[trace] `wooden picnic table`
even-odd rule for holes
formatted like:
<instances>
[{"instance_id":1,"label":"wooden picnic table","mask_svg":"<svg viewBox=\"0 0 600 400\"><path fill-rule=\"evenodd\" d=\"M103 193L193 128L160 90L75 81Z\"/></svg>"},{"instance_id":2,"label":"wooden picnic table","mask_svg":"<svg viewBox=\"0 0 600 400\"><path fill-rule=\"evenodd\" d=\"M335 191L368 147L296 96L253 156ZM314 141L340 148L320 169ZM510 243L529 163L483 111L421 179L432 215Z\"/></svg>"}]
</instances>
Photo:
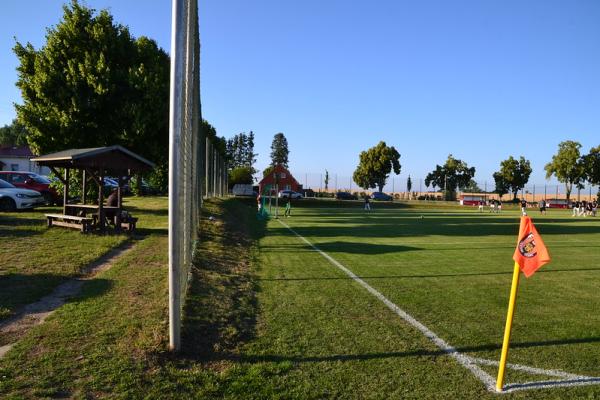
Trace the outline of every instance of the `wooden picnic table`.
<instances>
[{"instance_id":1,"label":"wooden picnic table","mask_svg":"<svg viewBox=\"0 0 600 400\"><path fill-rule=\"evenodd\" d=\"M137 219L128 214L124 220L122 214L123 208L115 206L107 206L103 205L102 212L107 219L113 223L116 230L120 232L121 228L131 232L136 228ZM100 208L98 205L90 204L67 204L66 208L69 213L74 213L83 212L84 217L89 213L91 213L94 220L94 225L96 225L99 220L99 214ZM104 225L100 223L100 230L104 229Z\"/></svg>"}]
</instances>

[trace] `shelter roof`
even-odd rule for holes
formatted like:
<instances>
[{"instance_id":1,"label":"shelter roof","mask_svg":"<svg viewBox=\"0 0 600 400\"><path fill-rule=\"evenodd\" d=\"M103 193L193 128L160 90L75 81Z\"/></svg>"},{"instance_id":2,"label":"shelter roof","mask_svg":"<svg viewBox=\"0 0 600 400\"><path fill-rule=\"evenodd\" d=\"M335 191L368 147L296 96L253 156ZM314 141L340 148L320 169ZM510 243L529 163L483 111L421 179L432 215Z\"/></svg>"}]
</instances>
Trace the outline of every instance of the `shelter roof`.
<instances>
[{"instance_id":1,"label":"shelter roof","mask_svg":"<svg viewBox=\"0 0 600 400\"><path fill-rule=\"evenodd\" d=\"M127 170L138 171L145 171L153 168L155 164L119 145L114 146L80 149L71 149L45 155L30 159L42 166L65 168L90 168L107 170L112 171L123 171Z\"/></svg>"}]
</instances>

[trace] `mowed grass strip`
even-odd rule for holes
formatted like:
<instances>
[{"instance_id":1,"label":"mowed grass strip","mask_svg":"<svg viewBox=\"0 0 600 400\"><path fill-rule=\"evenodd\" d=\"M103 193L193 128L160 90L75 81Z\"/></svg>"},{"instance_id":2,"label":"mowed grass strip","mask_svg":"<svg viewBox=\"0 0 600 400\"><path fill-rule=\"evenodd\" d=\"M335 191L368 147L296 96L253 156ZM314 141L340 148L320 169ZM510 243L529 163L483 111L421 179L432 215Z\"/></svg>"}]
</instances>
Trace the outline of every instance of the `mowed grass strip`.
<instances>
[{"instance_id":1,"label":"mowed grass strip","mask_svg":"<svg viewBox=\"0 0 600 400\"><path fill-rule=\"evenodd\" d=\"M82 293L47 319L45 323L32 329L0 362L0 398L153 398L158 399L246 397L248 387L264 382L255 378L257 370L240 362L239 348L252 339L255 332L257 313L255 280L250 270L254 240L265 229L259 225L248 225L255 221L255 209L234 200L207 200L202 220L202 239L197 252L201 255L193 271L194 279L190 289L184 328L185 351L175 356L168 352L167 299L167 236L162 233L166 217L166 204L158 202L148 210L142 201L136 214L157 214L156 222L141 228L150 233L110 269L85 284ZM274 369L260 369L258 376L270 376ZM210 216L216 217L216 221L208 221ZM228 247L237 243L234 249Z\"/></svg>"},{"instance_id":2,"label":"mowed grass strip","mask_svg":"<svg viewBox=\"0 0 600 400\"><path fill-rule=\"evenodd\" d=\"M509 212L498 215L482 214L470 209L437 211L430 209L413 210L383 209L367 214L361 210L309 209L297 208L293 219L285 219L296 231L346 266L390 299L460 350L475 356L497 360L502 339L513 263L511 259L518 230L518 212ZM553 261L530 279L522 279L509 361L549 369L561 369L573 373L600 376L599 364L600 320L597 311L600 305L598 276L600 272L600 221L596 219L574 219L568 213L554 210L547 216L532 215L553 256ZM586 397L598 395L600 387L581 388L531 392L526 396L545 398ZM298 283L320 278L336 282L336 278L316 276L307 270L294 278ZM312 252L308 246L299 241L292 252L299 253ZM521 380L522 376L509 370L507 379ZM286 235L286 228L273 226L278 235Z\"/></svg>"},{"instance_id":3,"label":"mowed grass strip","mask_svg":"<svg viewBox=\"0 0 600 400\"><path fill-rule=\"evenodd\" d=\"M69 279L80 275L81 269L130 239L126 234L114 235L82 234L76 230L54 227L48 230L44 213L53 212L63 212L57 207L43 207L33 211L6 213L0 213L0 320L10 317L21 307L34 302L51 293L54 288ZM131 197L124 200L124 207L139 219L137 235L143 235L152 233L166 233L167 223L166 197L149 197L141 198Z\"/></svg>"}]
</instances>

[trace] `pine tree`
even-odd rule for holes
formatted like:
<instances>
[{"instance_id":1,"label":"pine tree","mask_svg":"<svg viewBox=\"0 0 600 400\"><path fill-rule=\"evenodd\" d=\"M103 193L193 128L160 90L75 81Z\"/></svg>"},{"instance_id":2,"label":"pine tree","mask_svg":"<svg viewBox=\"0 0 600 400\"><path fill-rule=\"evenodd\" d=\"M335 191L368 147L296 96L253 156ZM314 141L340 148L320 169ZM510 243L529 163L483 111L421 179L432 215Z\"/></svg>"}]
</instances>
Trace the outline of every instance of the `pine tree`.
<instances>
[{"instance_id":1,"label":"pine tree","mask_svg":"<svg viewBox=\"0 0 600 400\"><path fill-rule=\"evenodd\" d=\"M274 137L271 147L271 166L281 165L288 169L288 162L289 152L287 140L283 133L277 133Z\"/></svg>"}]
</instances>

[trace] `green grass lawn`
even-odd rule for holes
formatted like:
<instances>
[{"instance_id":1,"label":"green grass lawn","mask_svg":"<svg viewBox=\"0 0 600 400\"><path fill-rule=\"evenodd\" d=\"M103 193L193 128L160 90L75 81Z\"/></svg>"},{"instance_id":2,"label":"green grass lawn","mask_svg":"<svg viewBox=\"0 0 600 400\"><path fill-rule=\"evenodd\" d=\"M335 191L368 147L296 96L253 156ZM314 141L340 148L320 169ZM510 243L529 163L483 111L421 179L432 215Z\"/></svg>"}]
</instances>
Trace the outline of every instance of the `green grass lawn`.
<instances>
[{"instance_id":1,"label":"green grass lawn","mask_svg":"<svg viewBox=\"0 0 600 400\"><path fill-rule=\"evenodd\" d=\"M504 325L513 264L512 260L519 220L516 210L496 215L478 212L471 208L437 210L430 208L379 208L368 214L358 209L305 208L298 207L292 218L285 220L294 230L337 260L459 350L472 356L498 360ZM341 397L457 397L470 398L491 396L473 376L450 358L441 354L414 329L410 328L376 299L276 221L271 221L267 235L261 242L262 269L260 284L265 318L273 322L264 332L268 337L263 347L257 344L257 351L278 359L294 361L295 368L285 377L311 375L311 383L303 389L308 397L319 397L318 390L342 391ZM531 212L554 260L530 279L522 279L509 361L545 369L561 369L571 373L600 376L600 314L599 282L600 268L600 219L571 218L567 211L554 211L543 217ZM583 388L543 390L511 394L510 397L547 398L595 397L600 395L600 386ZM507 383L540 379L508 370ZM274 355L272 343L281 344ZM495 377L495 368L485 368Z\"/></svg>"},{"instance_id":2,"label":"green grass lawn","mask_svg":"<svg viewBox=\"0 0 600 400\"><path fill-rule=\"evenodd\" d=\"M31 303L52 292L54 288L68 279L79 276L81 269L129 239L126 234L116 235L84 235L75 230L58 227L47 229L44 213L59 212L59 208L43 207L33 211L6 213L0 213L0 288L0 321L12 315L22 306ZM166 233L166 198L126 198L123 206L139 218L139 226L138 235L144 236L156 232ZM4 344L0 336L0 345Z\"/></svg>"},{"instance_id":3,"label":"green grass lawn","mask_svg":"<svg viewBox=\"0 0 600 400\"><path fill-rule=\"evenodd\" d=\"M180 398L291 399L496 398L473 375L277 221L256 221L253 201L207 201L202 220L201 240L185 311L183 334L184 352L176 356L167 351L166 199L146 199L129 205L136 208L144 238L110 270L84 285L83 293L30 332L0 363L0 398ZM369 215L348 203L339 208L298 202L286 223L459 350L471 356L498 360L506 313L518 223L516 210L497 215L456 207L435 208L411 204L398 207L377 207ZM600 297L600 219L570 217L567 212L554 211L545 216L532 216L554 259L531 278L521 280L509 362L600 377ZM600 386L512 392L503 398L600 398ZM544 379L508 369L507 383ZM495 377L495 366L482 368Z\"/></svg>"}]
</instances>

